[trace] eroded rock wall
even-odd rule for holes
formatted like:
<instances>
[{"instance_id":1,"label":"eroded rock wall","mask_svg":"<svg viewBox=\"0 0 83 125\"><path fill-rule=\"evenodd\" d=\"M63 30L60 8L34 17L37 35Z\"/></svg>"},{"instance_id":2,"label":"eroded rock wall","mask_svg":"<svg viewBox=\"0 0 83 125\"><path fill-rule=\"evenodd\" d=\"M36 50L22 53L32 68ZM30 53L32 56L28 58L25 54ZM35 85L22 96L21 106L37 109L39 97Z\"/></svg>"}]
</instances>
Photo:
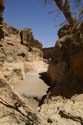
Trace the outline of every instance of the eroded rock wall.
<instances>
[{"instance_id":1,"label":"eroded rock wall","mask_svg":"<svg viewBox=\"0 0 83 125\"><path fill-rule=\"evenodd\" d=\"M83 22L82 22L78 24L70 30L69 27L70 26L66 26L68 27L68 32L66 32L67 28L64 32L64 27L59 30L59 38L54 48L55 48L55 52L54 56L51 61L48 70L48 74L53 84L55 84L56 87L55 88L52 93L52 95L54 91L55 95L57 95L57 93L64 96L72 96L74 94L78 93L82 93L83 91L81 88L83 87L83 65L82 67L83 61ZM62 34L62 30L64 35L60 35Z\"/></svg>"}]
</instances>

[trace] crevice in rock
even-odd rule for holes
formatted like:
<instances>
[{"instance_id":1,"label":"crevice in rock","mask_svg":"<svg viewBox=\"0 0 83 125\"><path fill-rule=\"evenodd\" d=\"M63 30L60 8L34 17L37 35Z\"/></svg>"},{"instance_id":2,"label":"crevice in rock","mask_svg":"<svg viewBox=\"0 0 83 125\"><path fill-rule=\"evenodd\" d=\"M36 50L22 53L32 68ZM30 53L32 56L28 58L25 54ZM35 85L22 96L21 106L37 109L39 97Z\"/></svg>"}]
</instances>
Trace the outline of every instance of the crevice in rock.
<instances>
[{"instance_id":1,"label":"crevice in rock","mask_svg":"<svg viewBox=\"0 0 83 125\"><path fill-rule=\"evenodd\" d=\"M26 107L22 105L24 104L17 105L19 106L15 105L15 107L9 104L4 100L0 97L0 103L7 107L15 110L21 114L26 120L27 122L28 120L32 122L32 123L36 123L34 120L29 117L30 114L33 115L29 112L28 111L26 116L20 109L20 107ZM29 114L29 115L28 116L28 114Z\"/></svg>"},{"instance_id":2,"label":"crevice in rock","mask_svg":"<svg viewBox=\"0 0 83 125\"><path fill-rule=\"evenodd\" d=\"M46 72L39 73L40 77L39 75L40 79L41 79L46 83L44 84L48 84L46 85L51 86L52 83L51 82L50 78L48 76L47 72Z\"/></svg>"},{"instance_id":3,"label":"crevice in rock","mask_svg":"<svg viewBox=\"0 0 83 125\"><path fill-rule=\"evenodd\" d=\"M68 114L61 110L60 109L59 114L62 118L70 119L74 121L82 123L80 124L83 125L83 119L79 116L73 116L73 115L68 113Z\"/></svg>"}]
</instances>

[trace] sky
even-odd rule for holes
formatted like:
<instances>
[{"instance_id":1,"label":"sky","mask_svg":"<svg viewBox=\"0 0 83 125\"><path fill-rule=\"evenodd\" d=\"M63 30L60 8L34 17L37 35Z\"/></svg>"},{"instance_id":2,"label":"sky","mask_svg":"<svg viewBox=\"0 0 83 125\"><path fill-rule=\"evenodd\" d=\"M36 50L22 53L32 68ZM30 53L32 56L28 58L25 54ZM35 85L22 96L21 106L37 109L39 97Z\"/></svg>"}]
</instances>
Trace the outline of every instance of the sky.
<instances>
[{"instance_id":1,"label":"sky","mask_svg":"<svg viewBox=\"0 0 83 125\"><path fill-rule=\"evenodd\" d=\"M59 24L62 22L63 22L64 18L62 14L56 12L56 8L54 3L46 4L45 5L45 0L5 0L5 6L4 17L4 21L8 23L8 24L13 26L19 29L20 30L24 28L31 28L33 32L33 34L35 38L36 39L37 39L42 43L44 47L49 47L54 46L56 41L57 41L57 30L58 30L60 26ZM54 11L53 13L49 13L52 11ZM58 17L59 14L61 15Z\"/></svg>"}]
</instances>

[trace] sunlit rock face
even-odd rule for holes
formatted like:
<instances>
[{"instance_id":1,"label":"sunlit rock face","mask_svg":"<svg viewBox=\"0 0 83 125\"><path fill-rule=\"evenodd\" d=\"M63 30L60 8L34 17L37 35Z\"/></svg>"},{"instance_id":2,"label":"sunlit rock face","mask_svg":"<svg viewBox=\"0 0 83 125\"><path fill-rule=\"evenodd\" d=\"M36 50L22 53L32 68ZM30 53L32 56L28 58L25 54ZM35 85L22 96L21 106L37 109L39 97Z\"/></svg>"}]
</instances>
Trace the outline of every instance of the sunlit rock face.
<instances>
[{"instance_id":1,"label":"sunlit rock face","mask_svg":"<svg viewBox=\"0 0 83 125\"><path fill-rule=\"evenodd\" d=\"M34 124L35 125L40 124L38 114L37 115L31 107L27 104L26 103L24 98L16 92L15 88L11 87L15 84L17 84L24 80L27 72L35 70L34 69L34 66L36 70L37 69L33 64L35 65L35 63L43 62L42 53L41 49L35 41L36 40L32 41L36 43L31 44L31 46L30 47L21 43L20 31L14 27L9 25L5 23L3 23L4 39L0 40L0 78L0 94L1 92L0 99L0 124L14 124L16 125L21 124L26 125L26 124L30 125ZM32 65L33 67L31 67Z\"/></svg>"}]
</instances>

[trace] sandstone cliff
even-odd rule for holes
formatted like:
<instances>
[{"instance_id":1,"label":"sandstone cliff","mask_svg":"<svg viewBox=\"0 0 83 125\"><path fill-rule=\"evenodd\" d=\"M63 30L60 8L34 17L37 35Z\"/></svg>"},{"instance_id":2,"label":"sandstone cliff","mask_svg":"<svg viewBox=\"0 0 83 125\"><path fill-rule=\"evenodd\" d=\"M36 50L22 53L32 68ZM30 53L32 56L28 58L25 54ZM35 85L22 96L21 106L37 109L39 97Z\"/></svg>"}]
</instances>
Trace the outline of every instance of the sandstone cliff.
<instances>
[{"instance_id":1,"label":"sandstone cliff","mask_svg":"<svg viewBox=\"0 0 83 125\"><path fill-rule=\"evenodd\" d=\"M83 22L81 23L74 26L76 27L66 26L66 28L69 28L65 30L65 28L64 27L60 29L58 35L59 33L59 38L54 48L55 48L55 53L50 63L48 70L48 74L51 79L53 84L55 84L57 89L55 91L55 95L60 94L64 96L70 96L74 94L81 93L83 92L82 88L83 86L82 81L83 83L83 65L82 67L83 61ZM64 32L62 33L62 30ZM65 35L61 35L63 34L64 34ZM70 29L71 28L71 31ZM67 30L67 33L66 31Z\"/></svg>"}]
</instances>

